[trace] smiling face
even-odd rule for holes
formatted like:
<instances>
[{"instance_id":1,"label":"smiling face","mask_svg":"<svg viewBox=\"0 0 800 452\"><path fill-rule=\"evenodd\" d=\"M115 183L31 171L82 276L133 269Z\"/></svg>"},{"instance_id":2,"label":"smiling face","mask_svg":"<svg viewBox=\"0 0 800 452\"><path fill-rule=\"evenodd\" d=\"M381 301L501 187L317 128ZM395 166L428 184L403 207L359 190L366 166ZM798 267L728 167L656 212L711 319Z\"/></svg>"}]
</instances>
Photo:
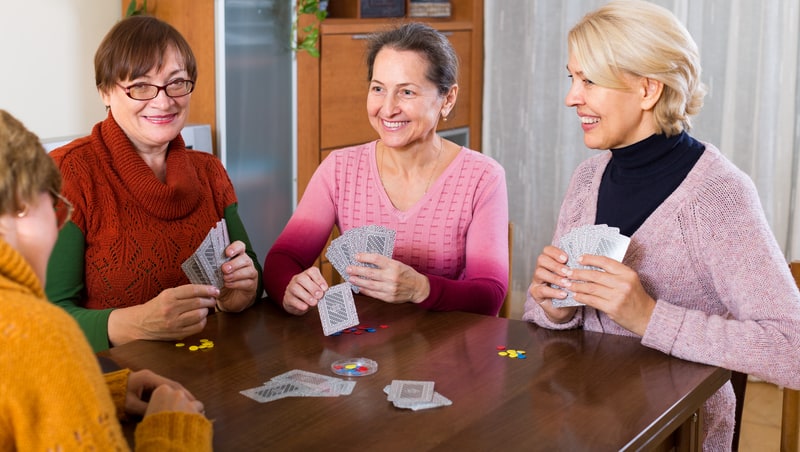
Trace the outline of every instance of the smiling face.
<instances>
[{"instance_id":1,"label":"smiling face","mask_svg":"<svg viewBox=\"0 0 800 452\"><path fill-rule=\"evenodd\" d=\"M136 149L141 152L161 151L180 133L187 119L191 94L170 99L162 89L155 98L143 101L131 99L126 93L124 88L139 83L146 83L162 86L179 79L191 80L177 52L170 46L166 51L161 67L152 69L145 75L132 80L122 80L101 94L104 104L110 106L112 115L117 123L131 141Z\"/></svg>"},{"instance_id":2,"label":"smiling face","mask_svg":"<svg viewBox=\"0 0 800 452\"><path fill-rule=\"evenodd\" d=\"M653 116L653 93L648 92L648 84L653 82L642 77L624 76L624 82L628 85L628 89L614 89L596 85L586 77L579 62L570 54L567 69L572 79L570 88L564 103L569 107L575 107L584 132L584 143L588 148L601 150L621 148L638 142L656 133L658 129Z\"/></svg>"},{"instance_id":3,"label":"smiling face","mask_svg":"<svg viewBox=\"0 0 800 452\"><path fill-rule=\"evenodd\" d=\"M449 111L455 101L458 86L453 86L448 94L444 96L439 95L436 85L425 77L429 63L421 54L411 51L398 51L391 48L384 48L378 52L374 61L372 78L367 99L367 110L370 123L379 135L383 143L392 148L404 148L413 146L433 139L440 115Z\"/></svg>"}]
</instances>

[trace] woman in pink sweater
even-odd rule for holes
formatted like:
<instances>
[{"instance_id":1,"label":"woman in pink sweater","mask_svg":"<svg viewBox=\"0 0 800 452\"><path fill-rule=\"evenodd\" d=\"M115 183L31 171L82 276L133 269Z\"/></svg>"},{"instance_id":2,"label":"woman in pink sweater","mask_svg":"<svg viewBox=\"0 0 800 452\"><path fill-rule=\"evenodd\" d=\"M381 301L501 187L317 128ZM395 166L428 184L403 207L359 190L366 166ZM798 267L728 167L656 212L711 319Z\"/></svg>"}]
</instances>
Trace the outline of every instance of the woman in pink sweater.
<instances>
[{"instance_id":1,"label":"woman in pink sweater","mask_svg":"<svg viewBox=\"0 0 800 452\"><path fill-rule=\"evenodd\" d=\"M335 151L318 167L290 221L269 252L265 260L264 283L269 297L291 314L302 315L317 304L328 287L315 263L335 224L342 233L364 225L380 225L396 231L393 258L367 253L357 254L356 260L369 266L352 265L346 268L350 283L358 287L362 294L390 303L412 302L430 310L461 310L496 316L507 290L508 272L507 230L508 208L504 170L491 158L449 142L435 133L440 116L445 121L457 100L457 56L444 35L424 24L410 23L372 37L367 56L369 88L367 107L368 118L381 139L369 143Z\"/></svg>"},{"instance_id":2,"label":"woman in pink sweater","mask_svg":"<svg viewBox=\"0 0 800 452\"><path fill-rule=\"evenodd\" d=\"M614 1L583 18L569 33L569 60L567 69L573 82L565 100L568 107L575 107L589 148L608 151L589 158L576 169L562 205L553 243L577 226L606 223L632 239L622 263L606 257L587 254L577 258L580 264L601 269L575 269L562 249L546 246L537 261L523 318L550 329L577 328L640 337L642 344L680 358L739 371L783 386L800 388L800 294L765 218L753 183L711 144L699 142L687 134L690 117L699 111L705 91L699 80L700 68L696 45L686 30L669 11L644 1ZM729 450L732 442L735 398L729 382L704 404L704 450ZM553 300L564 300L569 293L584 306L554 307Z\"/></svg>"}]
</instances>

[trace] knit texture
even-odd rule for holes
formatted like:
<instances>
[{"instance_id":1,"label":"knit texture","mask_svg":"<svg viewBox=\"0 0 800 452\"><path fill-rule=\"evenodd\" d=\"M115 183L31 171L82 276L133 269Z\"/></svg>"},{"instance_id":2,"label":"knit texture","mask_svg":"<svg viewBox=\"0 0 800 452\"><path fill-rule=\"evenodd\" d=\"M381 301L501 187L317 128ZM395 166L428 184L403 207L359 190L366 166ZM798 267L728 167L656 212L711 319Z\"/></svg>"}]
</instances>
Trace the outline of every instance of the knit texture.
<instances>
[{"instance_id":1,"label":"knit texture","mask_svg":"<svg viewBox=\"0 0 800 452\"><path fill-rule=\"evenodd\" d=\"M36 277L27 262L7 243L0 239L0 345L4 349L0 356L0 426L0 450L36 451L53 450L94 450L103 451L130 450L117 419L117 410L112 399L124 401L128 371L109 374L110 387L106 384L96 358L74 320L61 309L48 302ZM211 450L211 423L201 415L182 413L160 413L137 426L136 438L147 438L146 443L137 445L137 450ZM170 436L176 432L191 431L192 435ZM169 430L164 425L180 426Z\"/></svg>"},{"instance_id":2,"label":"knit texture","mask_svg":"<svg viewBox=\"0 0 800 452\"><path fill-rule=\"evenodd\" d=\"M498 163L483 154L464 148L417 203L406 211L400 211L393 206L380 181L375 155L376 141L332 152L318 168L311 180L294 214L268 254L264 267L265 288L272 299L280 302L290 279L312 265L324 246L334 224L344 233L349 229L372 224L381 225L397 231L393 258L412 267L429 278L431 286L430 296L420 304L423 308L435 310L458 310L496 315L506 294L508 277L508 205L504 171Z\"/></svg>"},{"instance_id":3,"label":"knit texture","mask_svg":"<svg viewBox=\"0 0 800 452\"><path fill-rule=\"evenodd\" d=\"M682 183L647 219L633 235L623 263L637 271L644 289L658 302L641 344L680 358L747 373L782 386L800 388L800 295L783 256L765 218L753 182L711 145L705 142L706 150ZM575 172L562 205L553 243L574 227L594 223L599 184L611 153L605 152L584 161ZM734 395L729 382L705 403L705 450L730 450L733 430ZM554 324L548 320L540 306L528 295L523 318L549 328L562 329L582 327L586 330L633 336L605 314L588 307L579 308L572 320L563 324Z\"/></svg>"},{"instance_id":4,"label":"knit texture","mask_svg":"<svg viewBox=\"0 0 800 452\"><path fill-rule=\"evenodd\" d=\"M190 283L181 268L181 263L194 252L208 232L223 217L225 207L236 202L233 186L219 160L211 154L187 150L180 135L170 143L166 160L167 169L166 183L160 182L110 115L93 128L92 134L53 151L51 155L59 167L64 178L63 194L76 206L71 220L81 231L85 240L85 283L82 306L92 309L129 307L140 304L153 298L165 289Z\"/></svg>"}]
</instances>

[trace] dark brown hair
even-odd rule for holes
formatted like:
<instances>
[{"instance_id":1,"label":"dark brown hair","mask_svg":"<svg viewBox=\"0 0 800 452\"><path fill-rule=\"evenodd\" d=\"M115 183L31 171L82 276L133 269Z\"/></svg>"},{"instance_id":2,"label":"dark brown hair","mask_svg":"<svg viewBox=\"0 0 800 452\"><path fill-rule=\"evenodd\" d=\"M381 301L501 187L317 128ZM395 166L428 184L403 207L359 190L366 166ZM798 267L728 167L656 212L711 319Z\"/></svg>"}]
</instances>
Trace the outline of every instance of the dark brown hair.
<instances>
[{"instance_id":1,"label":"dark brown hair","mask_svg":"<svg viewBox=\"0 0 800 452\"><path fill-rule=\"evenodd\" d=\"M457 83L458 71L458 56L449 41L442 33L427 25L416 22L410 22L388 30L372 35L368 44L366 61L368 69L368 81L372 81L374 61L378 53L385 47L400 51L410 51L417 52L429 62L425 77L437 86L440 96L448 93L451 87Z\"/></svg>"},{"instance_id":2,"label":"dark brown hair","mask_svg":"<svg viewBox=\"0 0 800 452\"><path fill-rule=\"evenodd\" d=\"M95 53L95 77L97 89L108 92L118 81L135 79L144 75L154 68L159 69L163 66L163 59L169 47L174 48L191 80L196 82L197 74L197 67L194 55L188 43L174 27L152 16L131 16L118 22L106 35Z\"/></svg>"}]
</instances>

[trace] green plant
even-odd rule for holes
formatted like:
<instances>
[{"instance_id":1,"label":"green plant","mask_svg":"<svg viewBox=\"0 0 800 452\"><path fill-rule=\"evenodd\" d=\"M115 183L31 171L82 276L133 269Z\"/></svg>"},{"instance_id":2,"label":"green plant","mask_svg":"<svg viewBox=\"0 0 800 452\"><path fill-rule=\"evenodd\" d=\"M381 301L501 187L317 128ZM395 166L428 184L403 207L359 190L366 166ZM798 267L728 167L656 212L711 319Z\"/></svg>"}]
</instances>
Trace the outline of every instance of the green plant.
<instances>
[{"instance_id":1,"label":"green plant","mask_svg":"<svg viewBox=\"0 0 800 452\"><path fill-rule=\"evenodd\" d=\"M131 0L129 4L125 15L126 17L140 15L145 15L147 12L147 0L143 0L142 6L140 7L137 6L138 0Z\"/></svg>"},{"instance_id":2,"label":"green plant","mask_svg":"<svg viewBox=\"0 0 800 452\"><path fill-rule=\"evenodd\" d=\"M305 51L315 57L319 57L320 53L317 46L319 38L319 25L327 16L327 11L320 8L320 0L297 0L295 19L292 24L292 44L291 49L296 52ZM312 23L298 30L298 25L301 15L313 15L314 19ZM302 31L302 37L298 31Z\"/></svg>"}]
</instances>

